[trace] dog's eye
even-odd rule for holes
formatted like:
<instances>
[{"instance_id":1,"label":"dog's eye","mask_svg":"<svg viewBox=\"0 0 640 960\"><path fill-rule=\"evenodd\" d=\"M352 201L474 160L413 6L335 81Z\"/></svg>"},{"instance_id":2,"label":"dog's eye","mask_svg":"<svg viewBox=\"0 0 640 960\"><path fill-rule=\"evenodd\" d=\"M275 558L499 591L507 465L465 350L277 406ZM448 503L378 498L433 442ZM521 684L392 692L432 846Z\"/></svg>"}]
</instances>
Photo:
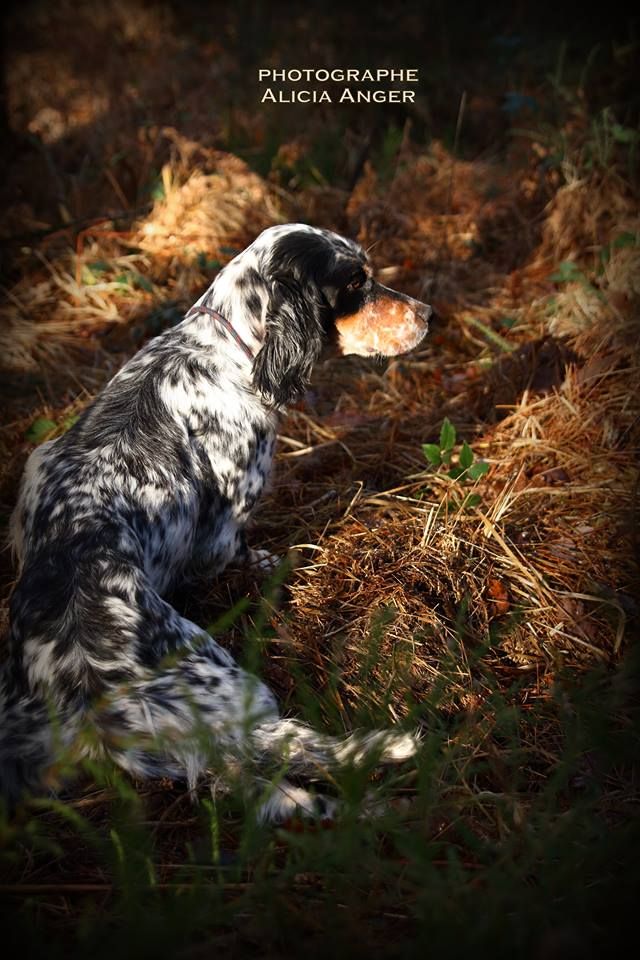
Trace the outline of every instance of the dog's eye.
<instances>
[{"instance_id":1,"label":"dog's eye","mask_svg":"<svg viewBox=\"0 0 640 960\"><path fill-rule=\"evenodd\" d=\"M367 275L362 271L354 275L349 282L347 286L347 290L356 290L361 288L365 283L367 279Z\"/></svg>"}]
</instances>

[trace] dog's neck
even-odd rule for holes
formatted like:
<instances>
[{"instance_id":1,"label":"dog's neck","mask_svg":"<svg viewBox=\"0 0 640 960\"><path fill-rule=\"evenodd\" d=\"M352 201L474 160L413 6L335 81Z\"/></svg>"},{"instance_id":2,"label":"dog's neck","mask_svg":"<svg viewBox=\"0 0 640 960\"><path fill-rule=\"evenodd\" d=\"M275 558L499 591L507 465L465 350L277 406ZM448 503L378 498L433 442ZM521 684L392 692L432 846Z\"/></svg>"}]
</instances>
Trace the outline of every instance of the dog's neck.
<instances>
[{"instance_id":1,"label":"dog's neck","mask_svg":"<svg viewBox=\"0 0 640 960\"><path fill-rule=\"evenodd\" d=\"M268 288L260 275L258 256L250 246L224 267L207 290L196 302L187 315L190 319L189 326L203 345L212 346L219 337L221 329L227 325L233 329L232 335L227 328L228 340L233 344L234 360L242 362L243 366L251 367L254 359L263 345L266 329L266 312L268 300ZM223 323L211 316L210 310L224 318ZM197 315L199 306L208 309Z\"/></svg>"},{"instance_id":2,"label":"dog's neck","mask_svg":"<svg viewBox=\"0 0 640 960\"><path fill-rule=\"evenodd\" d=\"M241 337L231 322L218 311L203 303L199 303L191 308L185 316L185 320L189 320L201 314L203 314L220 324L223 329L228 333L252 364L255 359L255 354L251 348Z\"/></svg>"}]
</instances>

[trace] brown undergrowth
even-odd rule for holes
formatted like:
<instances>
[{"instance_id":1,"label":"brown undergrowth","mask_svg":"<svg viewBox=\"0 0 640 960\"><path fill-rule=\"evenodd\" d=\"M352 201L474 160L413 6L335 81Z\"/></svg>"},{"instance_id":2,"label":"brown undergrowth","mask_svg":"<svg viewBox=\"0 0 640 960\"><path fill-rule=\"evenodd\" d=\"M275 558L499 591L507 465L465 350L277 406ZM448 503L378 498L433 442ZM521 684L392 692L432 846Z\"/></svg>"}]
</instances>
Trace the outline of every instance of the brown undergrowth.
<instances>
[{"instance_id":1,"label":"brown undergrowth","mask_svg":"<svg viewBox=\"0 0 640 960\"><path fill-rule=\"evenodd\" d=\"M279 554L297 550L297 564L279 626L278 677L289 658L315 664L318 685L337 663L345 684L341 697L352 707L359 701L358 666L378 611L390 611L377 669L385 675L389 658L407 663L405 680L418 697L430 686L443 650L460 639L459 608L465 606L464 634L483 638L493 623L503 638L493 654L502 662L540 677L563 663L609 662L621 652L626 618L636 615L631 561L637 438L638 247L613 247L600 276L553 284L553 268L571 247L570 223L577 223L575 244L584 244L585 221L600 251L638 228L624 182L613 176L603 186L588 180L550 192L542 177L533 191L530 171L520 180L496 166L457 162L437 143L430 151L405 156L392 182L379 185L371 168L345 201L352 232L370 251L380 277L425 299L431 286L440 316L424 349L379 367L351 359L321 365L306 401L284 420L273 489L257 514L254 538ZM183 310L216 270L266 225L290 218L301 200L278 193L237 159L186 140L167 129L172 155L162 170L163 197L124 234L99 224L78 233L75 243L50 252L46 237L36 252L41 267L17 280L5 306L4 363L16 377L33 371L47 402L15 392L16 416L4 429L7 507L27 450L25 430L39 414L60 422L80 408L136 345ZM469 510L450 505L454 481L428 467L420 445L434 439L445 416L492 468L476 485L482 501ZM511 254L507 262L479 239L494 231ZM74 385L85 384L85 393L65 407ZM210 586L214 607L229 596ZM402 715L402 707L389 701L390 716ZM533 223L523 240L521 222ZM603 209L593 211L594 191Z\"/></svg>"}]
</instances>

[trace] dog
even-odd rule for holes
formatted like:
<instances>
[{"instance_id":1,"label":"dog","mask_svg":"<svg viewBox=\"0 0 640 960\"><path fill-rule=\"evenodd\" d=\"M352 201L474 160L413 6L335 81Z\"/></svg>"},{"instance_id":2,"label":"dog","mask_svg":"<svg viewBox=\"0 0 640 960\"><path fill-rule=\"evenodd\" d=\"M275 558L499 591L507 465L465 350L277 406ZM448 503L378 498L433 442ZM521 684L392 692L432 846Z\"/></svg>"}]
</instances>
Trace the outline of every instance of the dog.
<instances>
[{"instance_id":1,"label":"dog","mask_svg":"<svg viewBox=\"0 0 640 960\"><path fill-rule=\"evenodd\" d=\"M265 559L248 548L244 529L266 482L273 457L278 419L285 407L305 392L315 362L326 352L391 357L416 348L427 332L431 307L377 283L361 246L332 232L298 223L269 227L227 265L180 323L151 340L122 367L66 434L37 447L28 459L10 529L19 575L10 600L9 653L2 680L0 707L0 772L3 796L13 805L26 793L42 789L61 749L77 757L107 755L134 777L185 780L190 789L219 762L221 769L251 768L251 791L262 791L260 817L279 822L295 813L325 817L329 801L283 778L265 790L260 770L286 769L288 775L311 778L342 763L358 763L373 754L380 763L402 761L416 752L416 736L389 730L331 738L294 719L280 718L274 694L262 681L240 668L226 650L195 623L178 614L164 598L178 583L195 575L215 576L232 561Z\"/></svg>"}]
</instances>

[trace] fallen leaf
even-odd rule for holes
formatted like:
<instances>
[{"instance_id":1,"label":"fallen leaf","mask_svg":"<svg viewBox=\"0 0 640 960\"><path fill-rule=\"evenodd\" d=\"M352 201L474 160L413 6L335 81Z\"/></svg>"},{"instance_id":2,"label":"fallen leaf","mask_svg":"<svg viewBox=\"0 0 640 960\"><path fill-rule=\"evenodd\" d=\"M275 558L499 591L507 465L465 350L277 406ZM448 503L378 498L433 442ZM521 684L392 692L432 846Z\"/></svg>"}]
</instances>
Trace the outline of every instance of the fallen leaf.
<instances>
[{"instance_id":1,"label":"fallen leaf","mask_svg":"<svg viewBox=\"0 0 640 960\"><path fill-rule=\"evenodd\" d=\"M493 606L494 615L499 616L505 615L510 609L509 593L507 588L502 581L496 578L490 578L487 584L487 592L489 601Z\"/></svg>"}]
</instances>

